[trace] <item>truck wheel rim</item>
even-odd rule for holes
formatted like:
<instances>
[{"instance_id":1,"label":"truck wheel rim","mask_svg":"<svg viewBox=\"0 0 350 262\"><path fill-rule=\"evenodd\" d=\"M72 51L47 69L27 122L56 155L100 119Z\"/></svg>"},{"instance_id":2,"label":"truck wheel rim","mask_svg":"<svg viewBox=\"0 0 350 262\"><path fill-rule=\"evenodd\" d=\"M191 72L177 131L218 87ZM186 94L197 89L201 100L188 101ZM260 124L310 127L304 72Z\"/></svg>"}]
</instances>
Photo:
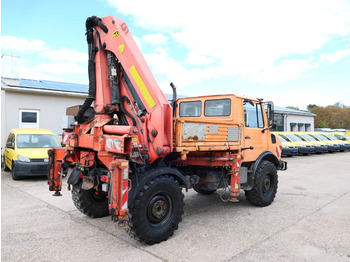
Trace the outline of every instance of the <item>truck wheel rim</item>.
<instances>
[{"instance_id":1,"label":"truck wheel rim","mask_svg":"<svg viewBox=\"0 0 350 262\"><path fill-rule=\"evenodd\" d=\"M148 219L151 223L156 224L162 223L163 224L167 222L170 216L172 208L172 203L170 197L166 195L160 194L153 196L150 201L147 210L147 215Z\"/></svg>"},{"instance_id":2,"label":"truck wheel rim","mask_svg":"<svg viewBox=\"0 0 350 262\"><path fill-rule=\"evenodd\" d=\"M272 189L272 182L271 178L269 174L266 174L263 180L262 187L262 191L265 196L269 195Z\"/></svg>"}]
</instances>

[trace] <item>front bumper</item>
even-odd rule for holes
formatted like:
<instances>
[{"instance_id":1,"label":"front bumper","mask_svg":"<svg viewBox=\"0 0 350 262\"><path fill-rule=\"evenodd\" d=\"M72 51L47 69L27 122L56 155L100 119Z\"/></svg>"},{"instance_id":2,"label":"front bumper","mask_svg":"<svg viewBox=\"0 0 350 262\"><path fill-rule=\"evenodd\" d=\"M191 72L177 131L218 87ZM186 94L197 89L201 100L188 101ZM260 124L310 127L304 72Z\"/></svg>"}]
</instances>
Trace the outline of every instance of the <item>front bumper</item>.
<instances>
[{"instance_id":1,"label":"front bumper","mask_svg":"<svg viewBox=\"0 0 350 262\"><path fill-rule=\"evenodd\" d=\"M299 147L299 154L311 154L315 152L315 151L314 147L309 146L307 147Z\"/></svg>"},{"instance_id":2,"label":"front bumper","mask_svg":"<svg viewBox=\"0 0 350 262\"><path fill-rule=\"evenodd\" d=\"M332 144L334 145L328 145L328 151L331 152L339 152L340 150L340 146L338 145Z\"/></svg>"},{"instance_id":3,"label":"front bumper","mask_svg":"<svg viewBox=\"0 0 350 262\"><path fill-rule=\"evenodd\" d=\"M283 171L287 170L287 162L285 161L279 161L278 171L279 170Z\"/></svg>"},{"instance_id":4,"label":"front bumper","mask_svg":"<svg viewBox=\"0 0 350 262\"><path fill-rule=\"evenodd\" d=\"M49 172L49 164L43 161L41 162L25 162L15 161L14 171L16 175L21 176L43 176L48 174Z\"/></svg>"},{"instance_id":5,"label":"front bumper","mask_svg":"<svg viewBox=\"0 0 350 262\"><path fill-rule=\"evenodd\" d=\"M340 148L340 151L343 151L350 150L350 144L339 144Z\"/></svg>"},{"instance_id":6,"label":"front bumper","mask_svg":"<svg viewBox=\"0 0 350 262\"><path fill-rule=\"evenodd\" d=\"M324 145L320 146L315 146L314 150L316 154L317 153L324 153L328 152L328 146Z\"/></svg>"},{"instance_id":7,"label":"front bumper","mask_svg":"<svg viewBox=\"0 0 350 262\"><path fill-rule=\"evenodd\" d=\"M298 148L294 147L296 148L290 147L283 147L282 150L282 155L290 156L297 155L298 153Z\"/></svg>"}]
</instances>

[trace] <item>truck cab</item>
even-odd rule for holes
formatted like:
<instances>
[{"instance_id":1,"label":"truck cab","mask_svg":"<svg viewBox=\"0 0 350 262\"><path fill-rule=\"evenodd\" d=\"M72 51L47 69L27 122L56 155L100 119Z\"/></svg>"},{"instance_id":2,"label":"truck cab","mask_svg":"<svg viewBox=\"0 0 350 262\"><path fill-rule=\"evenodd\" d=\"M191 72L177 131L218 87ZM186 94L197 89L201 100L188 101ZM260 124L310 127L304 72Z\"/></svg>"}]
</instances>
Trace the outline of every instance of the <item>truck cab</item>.
<instances>
[{"instance_id":1,"label":"truck cab","mask_svg":"<svg viewBox=\"0 0 350 262\"><path fill-rule=\"evenodd\" d=\"M272 102L265 103L260 99L250 99L230 94L228 95L221 95L186 98L177 99L176 110L174 121L174 151L184 154L193 151L202 151L211 150L215 151L226 150L233 150L242 151L242 156L243 162L254 162L261 155L266 152L270 152L280 159L281 153L281 141L271 133L269 129L271 127L273 116L273 106Z\"/></svg>"}]
</instances>

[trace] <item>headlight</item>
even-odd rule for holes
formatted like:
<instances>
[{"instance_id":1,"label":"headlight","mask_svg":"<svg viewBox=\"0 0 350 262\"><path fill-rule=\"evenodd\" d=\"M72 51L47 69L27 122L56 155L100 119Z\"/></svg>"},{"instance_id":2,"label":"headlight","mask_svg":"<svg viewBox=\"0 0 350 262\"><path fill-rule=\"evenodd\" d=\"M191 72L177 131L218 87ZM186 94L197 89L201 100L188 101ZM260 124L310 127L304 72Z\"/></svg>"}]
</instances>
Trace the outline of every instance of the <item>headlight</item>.
<instances>
[{"instance_id":1,"label":"headlight","mask_svg":"<svg viewBox=\"0 0 350 262\"><path fill-rule=\"evenodd\" d=\"M23 162L30 162L30 158L19 155L18 156L18 161Z\"/></svg>"},{"instance_id":2,"label":"headlight","mask_svg":"<svg viewBox=\"0 0 350 262\"><path fill-rule=\"evenodd\" d=\"M49 159L48 158L44 158L44 162L47 163L49 162Z\"/></svg>"}]
</instances>

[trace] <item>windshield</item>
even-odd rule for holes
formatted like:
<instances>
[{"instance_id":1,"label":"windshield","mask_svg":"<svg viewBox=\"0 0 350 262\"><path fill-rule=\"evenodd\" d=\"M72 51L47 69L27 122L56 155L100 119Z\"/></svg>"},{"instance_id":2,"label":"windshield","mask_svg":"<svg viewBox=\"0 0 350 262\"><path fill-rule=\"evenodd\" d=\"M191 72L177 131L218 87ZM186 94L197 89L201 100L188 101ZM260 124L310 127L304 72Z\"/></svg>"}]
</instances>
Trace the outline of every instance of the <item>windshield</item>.
<instances>
[{"instance_id":1,"label":"windshield","mask_svg":"<svg viewBox=\"0 0 350 262\"><path fill-rule=\"evenodd\" d=\"M302 139L295 135L291 134L286 134L286 135L290 140L295 141L302 141Z\"/></svg>"},{"instance_id":2,"label":"windshield","mask_svg":"<svg viewBox=\"0 0 350 262\"><path fill-rule=\"evenodd\" d=\"M342 136L347 137L345 138L350 139L350 136L346 134L342 134Z\"/></svg>"},{"instance_id":3,"label":"windshield","mask_svg":"<svg viewBox=\"0 0 350 262\"><path fill-rule=\"evenodd\" d=\"M276 135L280 138L281 142L289 142L282 136L280 135Z\"/></svg>"},{"instance_id":4,"label":"windshield","mask_svg":"<svg viewBox=\"0 0 350 262\"><path fill-rule=\"evenodd\" d=\"M327 139L323 136L319 134L314 134L312 135L318 138L318 140L324 141L328 141L328 139Z\"/></svg>"},{"instance_id":5,"label":"windshield","mask_svg":"<svg viewBox=\"0 0 350 262\"><path fill-rule=\"evenodd\" d=\"M327 134L327 136L333 140L339 140L339 139L335 137L335 136L331 134Z\"/></svg>"},{"instance_id":6,"label":"windshield","mask_svg":"<svg viewBox=\"0 0 350 262\"><path fill-rule=\"evenodd\" d=\"M330 138L325 135L321 134L319 135L323 137L327 139L325 140L331 141L331 138Z\"/></svg>"},{"instance_id":7,"label":"windshield","mask_svg":"<svg viewBox=\"0 0 350 262\"><path fill-rule=\"evenodd\" d=\"M58 141L54 135L46 134L19 134L21 135L17 135L17 148L59 148L60 146Z\"/></svg>"},{"instance_id":8,"label":"windshield","mask_svg":"<svg viewBox=\"0 0 350 262\"><path fill-rule=\"evenodd\" d=\"M303 134L300 136L304 137L307 141L316 141L316 139L312 136L307 134Z\"/></svg>"}]
</instances>

